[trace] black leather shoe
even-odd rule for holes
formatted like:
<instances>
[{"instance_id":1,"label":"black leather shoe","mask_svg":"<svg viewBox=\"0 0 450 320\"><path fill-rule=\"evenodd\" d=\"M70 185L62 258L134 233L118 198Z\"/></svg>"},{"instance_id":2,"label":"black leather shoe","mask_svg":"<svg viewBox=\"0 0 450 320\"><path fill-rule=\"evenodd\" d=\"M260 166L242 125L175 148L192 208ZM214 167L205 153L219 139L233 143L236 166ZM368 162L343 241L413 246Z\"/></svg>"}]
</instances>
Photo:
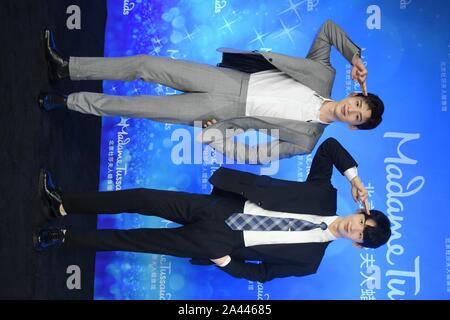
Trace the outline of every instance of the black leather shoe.
<instances>
[{"instance_id":1,"label":"black leather shoe","mask_svg":"<svg viewBox=\"0 0 450 320\"><path fill-rule=\"evenodd\" d=\"M65 240L65 235L62 229L41 229L38 233L33 235L33 241L35 250L39 251L43 251L53 247L57 247L62 245Z\"/></svg>"},{"instance_id":2,"label":"black leather shoe","mask_svg":"<svg viewBox=\"0 0 450 320\"><path fill-rule=\"evenodd\" d=\"M67 97L68 96L57 93L41 93L38 98L38 103L40 108L46 111L51 111L57 109L63 109L67 108Z\"/></svg>"},{"instance_id":3,"label":"black leather shoe","mask_svg":"<svg viewBox=\"0 0 450 320\"><path fill-rule=\"evenodd\" d=\"M39 178L39 191L41 199L44 201L45 206L47 206L52 217L61 217L60 208L62 201L61 191L56 188L52 180L49 172L41 168Z\"/></svg>"},{"instance_id":4,"label":"black leather shoe","mask_svg":"<svg viewBox=\"0 0 450 320\"><path fill-rule=\"evenodd\" d=\"M51 81L55 81L60 80L69 76L69 62L65 59L63 57L58 51L55 44L54 39L53 33L49 30L44 30L44 42L45 52L49 70L49 76Z\"/></svg>"}]
</instances>

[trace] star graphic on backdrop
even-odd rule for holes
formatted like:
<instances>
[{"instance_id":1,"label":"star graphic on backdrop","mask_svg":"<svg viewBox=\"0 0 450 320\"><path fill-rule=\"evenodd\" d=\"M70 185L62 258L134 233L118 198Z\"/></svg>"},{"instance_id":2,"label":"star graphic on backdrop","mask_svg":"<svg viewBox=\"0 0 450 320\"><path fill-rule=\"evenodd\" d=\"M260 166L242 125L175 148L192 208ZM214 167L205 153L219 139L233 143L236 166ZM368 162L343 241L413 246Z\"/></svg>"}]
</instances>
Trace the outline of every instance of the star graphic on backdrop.
<instances>
[{"instance_id":1,"label":"star graphic on backdrop","mask_svg":"<svg viewBox=\"0 0 450 320\"><path fill-rule=\"evenodd\" d=\"M160 53L162 46L157 46L156 48L153 44L153 50L149 53L156 55L158 55Z\"/></svg>"},{"instance_id":2,"label":"star graphic on backdrop","mask_svg":"<svg viewBox=\"0 0 450 320\"><path fill-rule=\"evenodd\" d=\"M158 47L162 47L161 40L159 37L156 37L152 38L152 43L157 45Z\"/></svg>"},{"instance_id":3,"label":"star graphic on backdrop","mask_svg":"<svg viewBox=\"0 0 450 320\"><path fill-rule=\"evenodd\" d=\"M298 24L290 28L287 28L282 20L280 18L280 22L283 27L283 30L274 38L278 38L284 35L287 35L294 46L295 46L295 44L293 40L291 35L291 31L292 31L301 25L299 24Z\"/></svg>"},{"instance_id":4,"label":"star graphic on backdrop","mask_svg":"<svg viewBox=\"0 0 450 320\"><path fill-rule=\"evenodd\" d=\"M192 36L196 34L197 33L198 33L197 29L196 27L192 33L190 33L188 32L186 28L185 27L185 32L186 36L181 40L190 39L188 40L192 42Z\"/></svg>"},{"instance_id":5,"label":"star graphic on backdrop","mask_svg":"<svg viewBox=\"0 0 450 320\"><path fill-rule=\"evenodd\" d=\"M256 38L255 38L248 43L252 43L258 41L260 42L262 47L266 47L265 46L262 40L263 38L264 37L270 33L259 34L257 30L255 29L254 28L255 35L256 33Z\"/></svg>"},{"instance_id":6,"label":"star graphic on backdrop","mask_svg":"<svg viewBox=\"0 0 450 320\"><path fill-rule=\"evenodd\" d=\"M297 10L297 7L306 2L306 0L301 1L295 4L291 1L293 0L289 0L290 7L287 9L279 13L278 15L280 15L290 11L293 11L297 17L301 20L301 18Z\"/></svg>"},{"instance_id":7,"label":"star graphic on backdrop","mask_svg":"<svg viewBox=\"0 0 450 320\"><path fill-rule=\"evenodd\" d=\"M231 25L238 21L240 19L238 18L230 22L227 21L225 17L222 17L225 23L223 26L218 29L220 30L224 28L227 28L232 34L233 32L232 28L231 30Z\"/></svg>"}]
</instances>

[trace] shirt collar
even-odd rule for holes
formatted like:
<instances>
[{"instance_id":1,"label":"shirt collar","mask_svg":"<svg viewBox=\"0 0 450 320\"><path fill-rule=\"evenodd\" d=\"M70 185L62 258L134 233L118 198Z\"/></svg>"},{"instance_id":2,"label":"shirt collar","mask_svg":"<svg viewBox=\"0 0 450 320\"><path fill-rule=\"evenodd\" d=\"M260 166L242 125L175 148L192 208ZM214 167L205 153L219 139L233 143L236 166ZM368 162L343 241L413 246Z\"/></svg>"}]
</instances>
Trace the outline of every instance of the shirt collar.
<instances>
[{"instance_id":1,"label":"shirt collar","mask_svg":"<svg viewBox=\"0 0 450 320\"><path fill-rule=\"evenodd\" d=\"M319 93L314 92L314 95L318 97L318 98L322 100L322 101L318 109L317 108L316 117L317 121L314 121L325 125L328 125L332 123L330 122L325 122L320 120L320 108L326 100L327 101L334 101L331 99L325 98L318 94Z\"/></svg>"}]
</instances>

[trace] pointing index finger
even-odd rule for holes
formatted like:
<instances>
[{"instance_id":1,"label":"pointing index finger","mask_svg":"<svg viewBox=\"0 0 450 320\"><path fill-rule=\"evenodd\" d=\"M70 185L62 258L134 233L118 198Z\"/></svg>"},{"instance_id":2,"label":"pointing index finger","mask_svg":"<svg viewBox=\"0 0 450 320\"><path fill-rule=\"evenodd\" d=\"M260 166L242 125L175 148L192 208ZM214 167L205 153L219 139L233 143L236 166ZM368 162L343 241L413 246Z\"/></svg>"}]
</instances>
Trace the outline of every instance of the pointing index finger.
<instances>
[{"instance_id":1,"label":"pointing index finger","mask_svg":"<svg viewBox=\"0 0 450 320\"><path fill-rule=\"evenodd\" d=\"M367 214L370 215L370 207L368 199L367 198L364 202L363 200L364 207Z\"/></svg>"},{"instance_id":2,"label":"pointing index finger","mask_svg":"<svg viewBox=\"0 0 450 320\"><path fill-rule=\"evenodd\" d=\"M366 96L368 95L366 81L362 82L361 88L362 88L363 95Z\"/></svg>"}]
</instances>

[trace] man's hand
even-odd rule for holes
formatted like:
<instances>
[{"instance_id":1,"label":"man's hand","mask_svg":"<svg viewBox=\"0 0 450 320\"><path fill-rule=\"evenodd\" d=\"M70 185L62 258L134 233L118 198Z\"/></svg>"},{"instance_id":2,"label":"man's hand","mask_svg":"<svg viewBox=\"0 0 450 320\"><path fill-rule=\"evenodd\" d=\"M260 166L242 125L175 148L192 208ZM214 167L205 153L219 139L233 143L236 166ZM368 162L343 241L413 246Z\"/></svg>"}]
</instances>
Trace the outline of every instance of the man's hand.
<instances>
[{"instance_id":1,"label":"man's hand","mask_svg":"<svg viewBox=\"0 0 450 320\"><path fill-rule=\"evenodd\" d=\"M369 216L370 214L370 207L368 199L368 192L361 181L357 175L356 177L351 180L352 190L351 188L352 196L355 202L360 201L362 201L366 212Z\"/></svg>"},{"instance_id":2,"label":"man's hand","mask_svg":"<svg viewBox=\"0 0 450 320\"><path fill-rule=\"evenodd\" d=\"M215 119L209 119L211 120L207 120L203 121L203 125L202 123L203 128L206 128L213 125L213 124L217 123L217 120Z\"/></svg>"},{"instance_id":3,"label":"man's hand","mask_svg":"<svg viewBox=\"0 0 450 320\"><path fill-rule=\"evenodd\" d=\"M230 260L230 256L228 255L223 257L215 259L209 259L217 265L220 266L224 264L229 258Z\"/></svg>"},{"instance_id":4,"label":"man's hand","mask_svg":"<svg viewBox=\"0 0 450 320\"><path fill-rule=\"evenodd\" d=\"M355 54L352 60L352 63L353 67L351 71L351 76L353 80L357 80L359 82L363 95L367 96L367 88L366 81L368 73L368 72L364 64L358 54Z\"/></svg>"}]
</instances>

